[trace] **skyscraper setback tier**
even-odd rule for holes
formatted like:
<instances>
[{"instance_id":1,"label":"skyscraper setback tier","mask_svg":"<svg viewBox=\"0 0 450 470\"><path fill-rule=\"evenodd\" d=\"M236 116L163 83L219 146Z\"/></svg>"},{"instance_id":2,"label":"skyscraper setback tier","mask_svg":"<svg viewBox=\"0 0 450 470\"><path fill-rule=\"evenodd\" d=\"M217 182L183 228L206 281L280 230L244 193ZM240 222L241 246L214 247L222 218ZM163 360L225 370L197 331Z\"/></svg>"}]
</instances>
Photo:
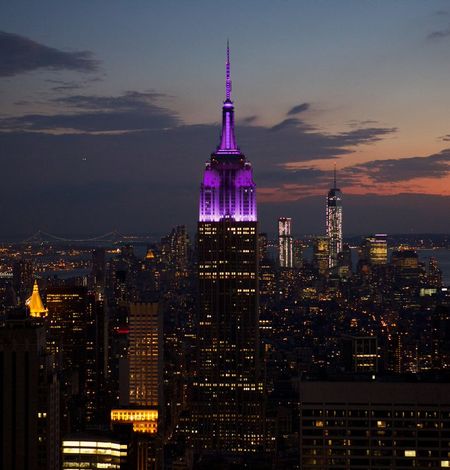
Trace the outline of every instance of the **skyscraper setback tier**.
<instances>
[{"instance_id":1,"label":"skyscraper setback tier","mask_svg":"<svg viewBox=\"0 0 450 470\"><path fill-rule=\"evenodd\" d=\"M192 392L193 399L192 420L195 436L194 440L198 450L238 453L254 452L263 446L262 417L263 385L259 378L258 294L258 229L255 192L251 166L236 144L234 132L234 108L231 99L231 83L229 71L229 54L227 54L226 98L223 107L223 119L221 143L206 166L200 196L200 209L198 229L198 263L199 301L197 331L197 363Z\"/></svg>"}]
</instances>

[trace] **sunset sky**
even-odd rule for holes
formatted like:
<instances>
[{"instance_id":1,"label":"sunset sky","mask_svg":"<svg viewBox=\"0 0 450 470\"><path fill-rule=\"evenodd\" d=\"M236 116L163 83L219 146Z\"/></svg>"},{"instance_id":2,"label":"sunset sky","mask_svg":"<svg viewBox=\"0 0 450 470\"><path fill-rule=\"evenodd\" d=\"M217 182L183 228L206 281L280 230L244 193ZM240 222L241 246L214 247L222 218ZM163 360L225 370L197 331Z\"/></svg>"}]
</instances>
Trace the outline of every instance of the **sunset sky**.
<instances>
[{"instance_id":1,"label":"sunset sky","mask_svg":"<svg viewBox=\"0 0 450 470\"><path fill-rule=\"evenodd\" d=\"M109 231L165 233L176 223L195 228L199 187L204 163L218 143L224 84L226 38L230 38L231 68L239 145L254 166L262 229L273 233L277 216L292 216L294 233L323 233L325 198L336 162L339 184L344 194L344 234L387 233L450 232L450 0L323 1L319 0L192 1L176 0L81 1L17 0L0 4L0 150L2 182L0 189L1 237L26 235L40 229L59 234L98 234Z\"/></svg>"}]
</instances>

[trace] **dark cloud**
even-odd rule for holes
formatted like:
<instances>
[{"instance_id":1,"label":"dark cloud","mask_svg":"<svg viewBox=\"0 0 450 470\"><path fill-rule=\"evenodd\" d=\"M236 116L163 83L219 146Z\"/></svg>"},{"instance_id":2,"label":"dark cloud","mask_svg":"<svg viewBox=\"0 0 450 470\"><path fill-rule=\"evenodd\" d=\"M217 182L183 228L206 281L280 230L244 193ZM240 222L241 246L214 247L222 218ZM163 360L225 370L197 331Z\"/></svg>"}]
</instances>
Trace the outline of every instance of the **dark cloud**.
<instances>
[{"instance_id":1,"label":"dark cloud","mask_svg":"<svg viewBox=\"0 0 450 470\"><path fill-rule=\"evenodd\" d=\"M52 85L50 89L50 91L59 93L60 92L65 92L63 93L71 92L75 90L79 90L83 88L83 86L82 82L72 81L61 80L51 79L44 80Z\"/></svg>"},{"instance_id":2,"label":"dark cloud","mask_svg":"<svg viewBox=\"0 0 450 470\"><path fill-rule=\"evenodd\" d=\"M239 121L242 123L245 124L253 124L256 120L257 122L258 116L254 115L252 115L247 117L246 117Z\"/></svg>"},{"instance_id":3,"label":"dark cloud","mask_svg":"<svg viewBox=\"0 0 450 470\"><path fill-rule=\"evenodd\" d=\"M305 102L298 105L292 107L287 113L288 116L295 115L299 114L306 111L310 108L310 104Z\"/></svg>"},{"instance_id":4,"label":"dark cloud","mask_svg":"<svg viewBox=\"0 0 450 470\"><path fill-rule=\"evenodd\" d=\"M436 13L436 15L441 16L446 16L450 13L446 10L437 10Z\"/></svg>"},{"instance_id":5,"label":"dark cloud","mask_svg":"<svg viewBox=\"0 0 450 470\"><path fill-rule=\"evenodd\" d=\"M296 128L304 124L303 123L302 121L296 118L287 118L272 127L271 126L271 131L275 132L285 130L285 129Z\"/></svg>"},{"instance_id":6,"label":"dark cloud","mask_svg":"<svg viewBox=\"0 0 450 470\"><path fill-rule=\"evenodd\" d=\"M374 120L366 119L368 120L354 120L348 121L348 125L353 128L356 127L368 126L372 126L379 123L378 121Z\"/></svg>"},{"instance_id":7,"label":"dark cloud","mask_svg":"<svg viewBox=\"0 0 450 470\"><path fill-rule=\"evenodd\" d=\"M427 39L432 41L444 39L450 37L450 28L444 28L446 29L437 30L432 32L428 34Z\"/></svg>"},{"instance_id":8,"label":"dark cloud","mask_svg":"<svg viewBox=\"0 0 450 470\"><path fill-rule=\"evenodd\" d=\"M450 174L450 149L445 149L439 153L424 157L413 157L397 159L375 160L351 167L345 169L347 172L354 175L367 175L372 180L376 182L391 182L408 181L417 178L442 178Z\"/></svg>"},{"instance_id":9,"label":"dark cloud","mask_svg":"<svg viewBox=\"0 0 450 470\"><path fill-rule=\"evenodd\" d=\"M58 98L52 101L74 108L89 110L127 110L148 109L149 106L154 106L154 103L159 99L166 98L166 95L150 91L146 92L129 91L119 96L78 95L74 95Z\"/></svg>"},{"instance_id":10,"label":"dark cloud","mask_svg":"<svg viewBox=\"0 0 450 470\"><path fill-rule=\"evenodd\" d=\"M31 114L14 117L0 118L0 129L7 130L48 131L68 130L86 132L130 131L163 129L179 125L179 120L176 114L168 109L158 105L155 101L163 95L151 92L144 93L136 92L128 92L120 96L99 96L73 95L54 99L53 102L69 109L67 112L49 115L37 114Z\"/></svg>"},{"instance_id":11,"label":"dark cloud","mask_svg":"<svg viewBox=\"0 0 450 470\"><path fill-rule=\"evenodd\" d=\"M3 221L3 233L14 231L29 234L40 228L51 232L68 233L79 231L98 233L110 230L113 226L123 231L155 231L180 223L193 223L197 217L198 193L204 163L219 141L220 128L217 124L185 125L171 112L162 108L154 109L158 94L130 92L120 96L104 97L76 96L61 98L57 101L72 113L43 116L25 116L0 120L0 124L7 132L0 133L0 147L2 151L2 197L0 201L0 216ZM331 174L310 167L299 170L286 170L285 165L290 162L304 162L337 157L352 152L358 145L372 142L393 131L384 128L360 131L356 129L342 134L329 134L310 128L299 121L297 125L286 126L276 134L266 126L246 125L236 127L237 141L254 165L257 187L297 184L326 187L331 180ZM81 134L53 134L54 126L90 130L119 128L134 129L133 132L117 134L96 134L85 131ZM12 131L7 125L26 125L39 132ZM141 126L151 130L135 131ZM120 118L120 122L112 126L112 121ZM20 187L20 199L16 194Z\"/></svg>"},{"instance_id":12,"label":"dark cloud","mask_svg":"<svg viewBox=\"0 0 450 470\"><path fill-rule=\"evenodd\" d=\"M67 52L43 45L28 38L14 34L0 31L0 76L6 77L16 75L22 73L40 69L65 70L73 70L81 72L93 72L98 70L98 61L94 59L92 53L88 51Z\"/></svg>"},{"instance_id":13,"label":"dark cloud","mask_svg":"<svg viewBox=\"0 0 450 470\"><path fill-rule=\"evenodd\" d=\"M441 140L447 142L449 142L450 140L450 134L446 134L448 135L441 136L440 139Z\"/></svg>"},{"instance_id":14,"label":"dark cloud","mask_svg":"<svg viewBox=\"0 0 450 470\"><path fill-rule=\"evenodd\" d=\"M268 170L261 169L257 171L259 183L261 187L267 187L284 185L288 184L303 185L310 185L313 187L328 183L332 180L328 178L328 172L312 167L307 167L296 169L287 170L286 168L279 166Z\"/></svg>"}]
</instances>

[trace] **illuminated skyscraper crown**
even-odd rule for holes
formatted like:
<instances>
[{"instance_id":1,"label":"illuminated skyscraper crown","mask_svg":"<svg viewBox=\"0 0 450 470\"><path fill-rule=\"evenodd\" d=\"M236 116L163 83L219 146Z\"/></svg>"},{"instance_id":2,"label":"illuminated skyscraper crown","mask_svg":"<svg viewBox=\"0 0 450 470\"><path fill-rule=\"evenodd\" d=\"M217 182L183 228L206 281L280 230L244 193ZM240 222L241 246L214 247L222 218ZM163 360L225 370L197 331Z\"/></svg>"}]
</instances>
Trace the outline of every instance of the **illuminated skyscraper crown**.
<instances>
[{"instance_id":1,"label":"illuminated skyscraper crown","mask_svg":"<svg viewBox=\"0 0 450 470\"><path fill-rule=\"evenodd\" d=\"M201 188L199 221L218 221L226 218L238 221L257 221L256 206L256 189L253 179L251 164L247 161L237 145L234 130L234 106L231 100L231 91L230 60L229 45L227 42L226 77L225 99L222 110L222 130L220 143L215 152L211 155L211 159L206 165L203 181Z\"/></svg>"},{"instance_id":2,"label":"illuminated skyscraper crown","mask_svg":"<svg viewBox=\"0 0 450 470\"><path fill-rule=\"evenodd\" d=\"M34 283L32 294L26 301L26 305L29 310L30 316L35 317L39 317L46 316L48 310L44 306L42 300L40 296L37 280L35 280Z\"/></svg>"}]
</instances>

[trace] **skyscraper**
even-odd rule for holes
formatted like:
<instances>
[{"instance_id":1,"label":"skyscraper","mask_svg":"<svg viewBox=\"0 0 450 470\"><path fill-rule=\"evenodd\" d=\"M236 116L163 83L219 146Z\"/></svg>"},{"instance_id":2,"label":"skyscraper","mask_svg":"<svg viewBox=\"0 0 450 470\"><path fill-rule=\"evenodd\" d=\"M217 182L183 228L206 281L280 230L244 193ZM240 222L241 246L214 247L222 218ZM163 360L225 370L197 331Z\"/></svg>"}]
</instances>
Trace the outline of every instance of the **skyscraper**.
<instances>
[{"instance_id":1,"label":"skyscraper","mask_svg":"<svg viewBox=\"0 0 450 470\"><path fill-rule=\"evenodd\" d=\"M231 98L231 87L229 53L227 47L226 78L226 98L223 104L223 120L220 144L206 165L200 195L200 208L198 228L198 262L199 296L197 331L197 363L192 392L193 399L192 424L195 429L195 441L198 450L229 452L235 455L255 451L263 445L261 402L263 395L263 386L259 378L258 301L259 297L258 274L258 227L256 207L256 194L251 165L237 146L234 131L234 107Z\"/></svg>"},{"instance_id":2,"label":"skyscraper","mask_svg":"<svg viewBox=\"0 0 450 470\"><path fill-rule=\"evenodd\" d=\"M376 234L369 236L365 237L361 245L360 250L360 261L367 263L371 266L386 265L388 260L387 234Z\"/></svg>"},{"instance_id":3,"label":"skyscraper","mask_svg":"<svg viewBox=\"0 0 450 470\"><path fill-rule=\"evenodd\" d=\"M342 194L336 183L336 166L334 169L334 186L329 190L327 198L326 219L326 234L330 241L329 247L330 255L329 253L330 259L329 266L332 267L337 266L338 262L338 255L342 250Z\"/></svg>"},{"instance_id":4,"label":"skyscraper","mask_svg":"<svg viewBox=\"0 0 450 470\"><path fill-rule=\"evenodd\" d=\"M330 253L330 238L322 236L316 236L313 241L313 265L321 275L325 275L327 272L329 267Z\"/></svg>"},{"instance_id":5,"label":"skyscraper","mask_svg":"<svg viewBox=\"0 0 450 470\"><path fill-rule=\"evenodd\" d=\"M131 303L130 306L129 329L130 329L129 338L130 343L129 350L130 372L130 403L144 407L158 407L160 398L161 374L161 363L160 359L162 338L161 318L157 301L152 303Z\"/></svg>"},{"instance_id":6,"label":"skyscraper","mask_svg":"<svg viewBox=\"0 0 450 470\"><path fill-rule=\"evenodd\" d=\"M56 369L53 367L51 358L46 351L45 329L33 319L29 318L11 318L4 321L0 328L0 469L31 470L45 469L56 470L60 468L59 455L59 382Z\"/></svg>"},{"instance_id":7,"label":"skyscraper","mask_svg":"<svg viewBox=\"0 0 450 470\"><path fill-rule=\"evenodd\" d=\"M41 317L47 315L47 310L44 306L40 295L37 280L35 280L33 288L32 295L27 299L25 303L29 310L31 317Z\"/></svg>"},{"instance_id":8,"label":"skyscraper","mask_svg":"<svg viewBox=\"0 0 450 470\"><path fill-rule=\"evenodd\" d=\"M95 395L97 377L96 362L95 325L94 304L85 287L73 286L59 286L48 288L46 297L48 312L46 319L48 331L47 342L47 349L54 355L56 363L60 369L62 380L62 410L63 432L78 431L88 424L93 423L97 415Z\"/></svg>"},{"instance_id":9,"label":"skyscraper","mask_svg":"<svg viewBox=\"0 0 450 470\"><path fill-rule=\"evenodd\" d=\"M279 264L281 268L293 268L293 239L291 235L291 218L282 217L278 219L279 260Z\"/></svg>"}]
</instances>

